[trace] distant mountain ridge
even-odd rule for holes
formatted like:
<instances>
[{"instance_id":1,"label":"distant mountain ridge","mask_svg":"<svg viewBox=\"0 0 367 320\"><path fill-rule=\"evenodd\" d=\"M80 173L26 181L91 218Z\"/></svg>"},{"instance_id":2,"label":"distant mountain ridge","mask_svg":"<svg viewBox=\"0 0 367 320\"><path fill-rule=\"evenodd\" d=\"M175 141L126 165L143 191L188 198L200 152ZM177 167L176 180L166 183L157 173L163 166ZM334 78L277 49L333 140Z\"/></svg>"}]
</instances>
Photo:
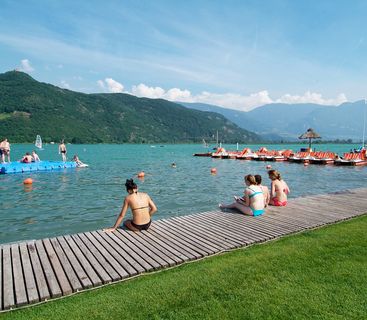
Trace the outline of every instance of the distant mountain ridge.
<instances>
[{"instance_id":1,"label":"distant mountain ridge","mask_svg":"<svg viewBox=\"0 0 367 320\"><path fill-rule=\"evenodd\" d=\"M364 122L367 106L364 100L353 102L347 102L337 106L329 106L314 104L268 104L246 112L223 108L218 106L196 103L180 103L184 106L198 110L215 112L220 113L239 126L260 134L264 139L275 140L295 140L310 127L320 134L322 138L327 140L344 139L351 139L357 141L362 140Z\"/></svg>"},{"instance_id":2,"label":"distant mountain ridge","mask_svg":"<svg viewBox=\"0 0 367 320\"><path fill-rule=\"evenodd\" d=\"M12 142L33 142L37 134L41 135L44 142L59 141L64 137L67 142L80 143L162 143L201 142L203 138L210 142L218 130L222 142L230 143L248 143L262 140L259 136L235 125L223 116L217 113L192 110L175 103L160 99L138 98L132 95L119 93L103 94L86 94L72 91L37 81L24 72L12 71L0 74L0 137L6 137Z\"/></svg>"}]
</instances>

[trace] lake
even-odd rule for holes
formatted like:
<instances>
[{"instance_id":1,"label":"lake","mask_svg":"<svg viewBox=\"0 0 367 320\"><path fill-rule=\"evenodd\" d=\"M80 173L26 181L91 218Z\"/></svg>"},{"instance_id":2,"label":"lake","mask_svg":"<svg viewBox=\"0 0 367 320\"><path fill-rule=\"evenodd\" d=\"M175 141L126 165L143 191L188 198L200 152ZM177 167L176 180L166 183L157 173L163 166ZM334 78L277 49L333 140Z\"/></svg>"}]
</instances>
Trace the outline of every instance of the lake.
<instances>
[{"instance_id":1,"label":"lake","mask_svg":"<svg viewBox=\"0 0 367 320\"><path fill-rule=\"evenodd\" d=\"M69 160L76 153L83 162L89 164L89 168L69 169L63 171L0 175L0 243L36 239L99 229L113 225L119 212L126 192L124 185L126 179L133 177L142 170L146 173L144 180L135 179L141 191L148 192L157 205L158 211L154 219L185 215L217 209L218 203L231 201L233 195L241 195L244 189L243 178L246 174L261 174L265 184L270 185L266 172L266 165L271 164L273 168L279 170L291 189L290 197L331 192L366 186L367 178L367 167L350 167L311 165L306 167L301 164L284 162L280 163L192 157L193 153L206 151L202 145L127 145L67 145ZM57 145L46 145L45 150L37 152L42 160L61 160ZM26 151L31 151L35 146L28 144L12 144L11 160L19 160ZM337 151L340 155L359 145L318 145L317 150ZM271 145L269 149L299 149L301 145ZM23 180L29 177L34 180L33 186L23 186ZM236 146L224 145L227 150L235 150ZM217 169L217 175L209 174L212 167ZM170 167L172 162L176 162L177 168ZM249 147L256 150L261 146L257 145Z\"/></svg>"}]
</instances>

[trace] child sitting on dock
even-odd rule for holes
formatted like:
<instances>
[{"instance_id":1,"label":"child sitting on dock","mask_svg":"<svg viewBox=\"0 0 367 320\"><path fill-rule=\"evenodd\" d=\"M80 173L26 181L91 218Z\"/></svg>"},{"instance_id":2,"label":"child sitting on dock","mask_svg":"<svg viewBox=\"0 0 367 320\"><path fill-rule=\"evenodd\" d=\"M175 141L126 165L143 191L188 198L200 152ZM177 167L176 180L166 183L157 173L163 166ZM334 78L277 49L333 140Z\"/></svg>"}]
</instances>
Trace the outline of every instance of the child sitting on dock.
<instances>
[{"instance_id":1,"label":"child sitting on dock","mask_svg":"<svg viewBox=\"0 0 367 320\"><path fill-rule=\"evenodd\" d=\"M262 189L257 184L255 177L252 175L246 175L245 178L245 182L247 186L244 192L244 198L235 197L235 202L229 205L221 204L218 206L222 209L236 209L242 213L247 215L256 216L263 214L265 211L265 206L264 195Z\"/></svg>"},{"instance_id":2,"label":"child sitting on dock","mask_svg":"<svg viewBox=\"0 0 367 320\"><path fill-rule=\"evenodd\" d=\"M271 197L269 203L270 205L277 206L286 206L287 204L287 196L290 192L290 190L287 184L281 177L280 173L276 170L269 170L268 173L269 177L271 181Z\"/></svg>"},{"instance_id":3,"label":"child sitting on dock","mask_svg":"<svg viewBox=\"0 0 367 320\"><path fill-rule=\"evenodd\" d=\"M127 220L124 222L124 226L133 231L149 230L148 229L151 223L151 217L157 210L156 206L153 201L147 193L138 192L138 188L132 179L128 179L125 184L126 190L128 194L125 198L121 211L113 227L102 230L108 232L114 231L118 228L122 221L129 207L132 211L133 219L131 220Z\"/></svg>"}]
</instances>

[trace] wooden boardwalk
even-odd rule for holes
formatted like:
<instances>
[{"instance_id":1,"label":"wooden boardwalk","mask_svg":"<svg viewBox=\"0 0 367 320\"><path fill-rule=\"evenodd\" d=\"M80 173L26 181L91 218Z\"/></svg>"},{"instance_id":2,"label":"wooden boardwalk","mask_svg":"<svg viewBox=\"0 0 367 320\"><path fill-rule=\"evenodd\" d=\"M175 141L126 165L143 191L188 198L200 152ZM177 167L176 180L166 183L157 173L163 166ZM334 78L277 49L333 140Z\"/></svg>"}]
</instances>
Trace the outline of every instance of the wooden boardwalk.
<instances>
[{"instance_id":1,"label":"wooden boardwalk","mask_svg":"<svg viewBox=\"0 0 367 320\"><path fill-rule=\"evenodd\" d=\"M367 212L367 189L355 189L337 193L303 197L290 200L288 207L270 207L264 216L252 217L226 212L214 211L154 221L150 229L139 233L122 230L112 233L105 233L100 230L33 241L0 246L0 307L2 311L67 295L86 289L121 280L147 272L177 265L228 250L262 242L289 234L351 218Z\"/></svg>"}]
</instances>

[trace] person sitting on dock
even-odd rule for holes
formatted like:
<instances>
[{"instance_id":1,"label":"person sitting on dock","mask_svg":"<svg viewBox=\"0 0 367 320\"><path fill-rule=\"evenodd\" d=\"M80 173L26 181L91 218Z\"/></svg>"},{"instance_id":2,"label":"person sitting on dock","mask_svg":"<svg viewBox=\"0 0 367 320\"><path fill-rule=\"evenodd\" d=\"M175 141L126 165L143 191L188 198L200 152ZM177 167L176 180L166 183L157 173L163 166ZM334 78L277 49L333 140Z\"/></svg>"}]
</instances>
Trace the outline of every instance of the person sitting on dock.
<instances>
[{"instance_id":1,"label":"person sitting on dock","mask_svg":"<svg viewBox=\"0 0 367 320\"><path fill-rule=\"evenodd\" d=\"M271 191L269 204L275 206L286 206L287 204L287 196L290 192L290 190L287 184L281 177L280 173L276 170L269 170L268 173L269 177L271 181Z\"/></svg>"},{"instance_id":2,"label":"person sitting on dock","mask_svg":"<svg viewBox=\"0 0 367 320\"><path fill-rule=\"evenodd\" d=\"M102 231L109 232L115 231L118 228L122 221L129 207L132 211L133 219L131 220L126 220L123 225L130 230L135 231L147 230L150 226L151 222L151 217L157 210L157 208L153 201L147 193L138 192L138 188L133 179L127 179L125 185L128 194L125 198L121 211L113 227L105 229Z\"/></svg>"},{"instance_id":3,"label":"person sitting on dock","mask_svg":"<svg viewBox=\"0 0 367 320\"><path fill-rule=\"evenodd\" d=\"M269 203L270 199L269 187L268 189L268 187L261 184L262 183L262 179L261 175L256 175L254 176L256 181L257 185L261 188L264 195L264 202L266 208Z\"/></svg>"},{"instance_id":4,"label":"person sitting on dock","mask_svg":"<svg viewBox=\"0 0 367 320\"><path fill-rule=\"evenodd\" d=\"M247 186L244 192L244 198L235 197L235 202L229 205L221 204L218 206L222 209L236 209L242 213L247 215L256 216L263 214L265 211L265 206L264 195L262 189L257 185L255 177L252 175L246 175L245 178L245 183Z\"/></svg>"},{"instance_id":5,"label":"person sitting on dock","mask_svg":"<svg viewBox=\"0 0 367 320\"><path fill-rule=\"evenodd\" d=\"M31 163L33 159L29 152L25 152L27 153L24 155L20 161L22 163Z\"/></svg>"},{"instance_id":6,"label":"person sitting on dock","mask_svg":"<svg viewBox=\"0 0 367 320\"><path fill-rule=\"evenodd\" d=\"M34 149L32 152L32 162L39 162L41 161L38 155L35 151Z\"/></svg>"}]
</instances>

